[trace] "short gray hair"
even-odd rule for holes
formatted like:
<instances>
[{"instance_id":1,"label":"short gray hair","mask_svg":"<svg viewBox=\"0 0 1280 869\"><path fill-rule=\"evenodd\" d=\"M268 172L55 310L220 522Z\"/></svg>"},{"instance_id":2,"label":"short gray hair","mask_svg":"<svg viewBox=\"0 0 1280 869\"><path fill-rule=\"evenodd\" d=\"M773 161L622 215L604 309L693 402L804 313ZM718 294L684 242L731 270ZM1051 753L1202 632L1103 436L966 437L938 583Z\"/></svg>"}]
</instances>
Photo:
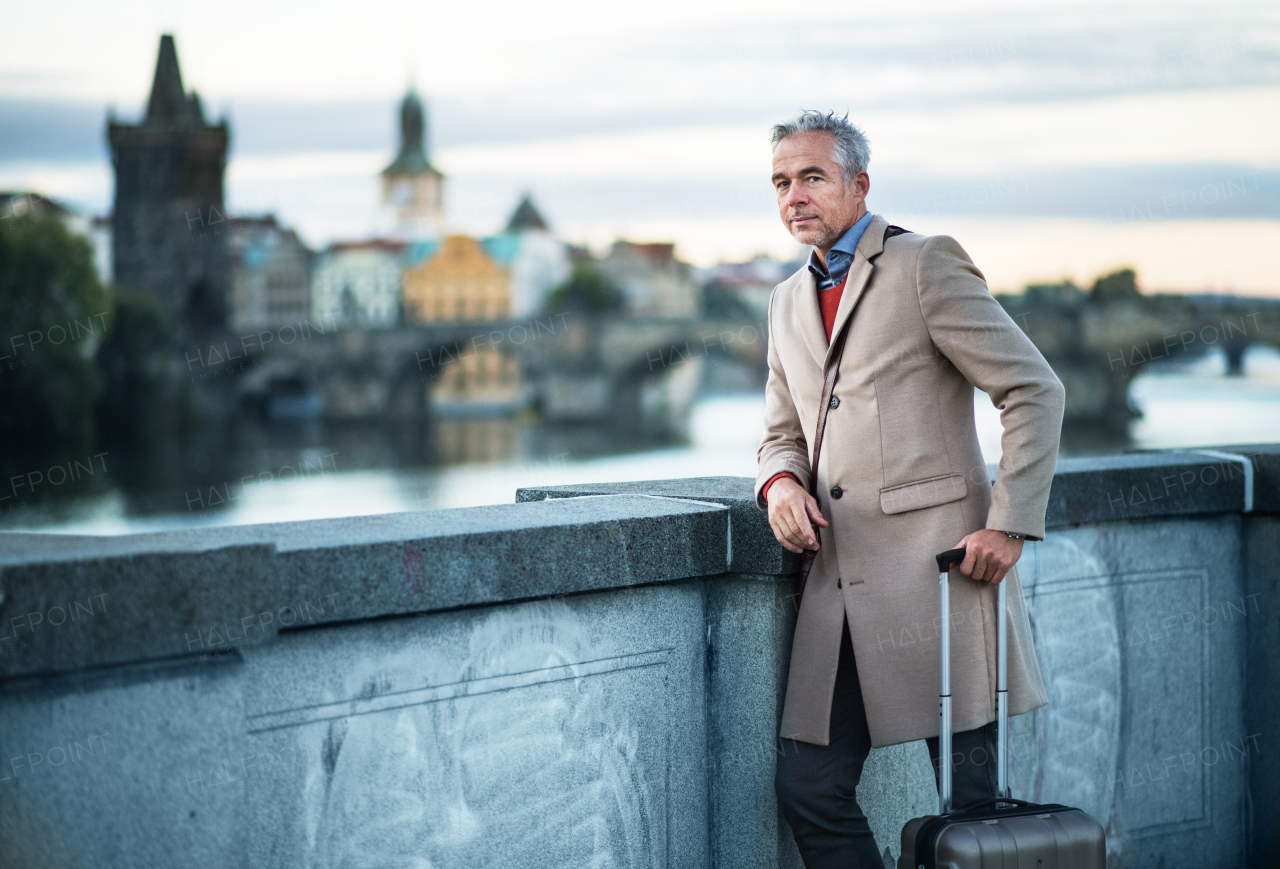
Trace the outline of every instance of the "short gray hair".
<instances>
[{"instance_id":1,"label":"short gray hair","mask_svg":"<svg viewBox=\"0 0 1280 869\"><path fill-rule=\"evenodd\" d=\"M824 114L815 110L805 110L792 121L774 125L771 132L771 144L774 151L784 139L801 133L812 132L823 132L831 134L835 141L835 161L840 165L843 178L847 186L859 172L866 172L870 156L869 142L862 131L848 121L848 115L837 116L834 111Z\"/></svg>"}]
</instances>

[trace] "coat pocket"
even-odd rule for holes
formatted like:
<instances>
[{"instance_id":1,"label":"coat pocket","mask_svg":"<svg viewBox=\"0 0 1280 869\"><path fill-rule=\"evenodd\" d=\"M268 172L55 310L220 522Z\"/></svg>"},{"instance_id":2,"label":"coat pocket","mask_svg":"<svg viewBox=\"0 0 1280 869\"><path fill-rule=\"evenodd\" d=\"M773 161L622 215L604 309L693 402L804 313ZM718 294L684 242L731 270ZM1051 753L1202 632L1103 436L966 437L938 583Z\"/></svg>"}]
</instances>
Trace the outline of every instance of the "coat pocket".
<instances>
[{"instance_id":1,"label":"coat pocket","mask_svg":"<svg viewBox=\"0 0 1280 869\"><path fill-rule=\"evenodd\" d=\"M958 500L966 496L967 488L963 474L949 474L924 479L897 486L881 489L880 496L882 511L887 514L894 514L917 510Z\"/></svg>"}]
</instances>

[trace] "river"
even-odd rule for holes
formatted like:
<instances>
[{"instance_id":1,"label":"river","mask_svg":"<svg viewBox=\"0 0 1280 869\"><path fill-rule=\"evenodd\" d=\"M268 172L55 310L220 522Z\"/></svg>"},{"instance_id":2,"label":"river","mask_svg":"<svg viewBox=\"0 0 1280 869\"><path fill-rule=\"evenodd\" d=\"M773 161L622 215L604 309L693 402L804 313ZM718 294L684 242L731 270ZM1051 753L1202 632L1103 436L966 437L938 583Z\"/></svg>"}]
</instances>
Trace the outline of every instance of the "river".
<instances>
[{"instance_id":1,"label":"river","mask_svg":"<svg viewBox=\"0 0 1280 869\"><path fill-rule=\"evenodd\" d=\"M763 397L756 393L705 395L694 405L687 437L681 442L661 442L594 428L548 427L537 422L502 419L439 420L427 431L394 434L381 427L274 429L251 423L214 438L221 446L178 461L170 474L139 473L139 463L149 472L165 460L133 459L131 470L110 454L101 457L102 475L86 492L55 492L36 501L10 497L0 508L0 527L11 530L107 535L217 525L233 525L510 503L517 488L525 486L721 475L754 476L756 451L762 427ZM1180 367L1154 369L1135 380L1130 393L1143 415L1133 423L1129 439L1086 432L1065 433L1062 456L1121 452L1126 449L1173 448L1280 441L1280 352L1256 346L1246 355L1246 377L1226 378L1222 356L1208 356ZM976 394L975 405L979 438L987 461L999 460L999 415L984 395Z\"/></svg>"}]
</instances>

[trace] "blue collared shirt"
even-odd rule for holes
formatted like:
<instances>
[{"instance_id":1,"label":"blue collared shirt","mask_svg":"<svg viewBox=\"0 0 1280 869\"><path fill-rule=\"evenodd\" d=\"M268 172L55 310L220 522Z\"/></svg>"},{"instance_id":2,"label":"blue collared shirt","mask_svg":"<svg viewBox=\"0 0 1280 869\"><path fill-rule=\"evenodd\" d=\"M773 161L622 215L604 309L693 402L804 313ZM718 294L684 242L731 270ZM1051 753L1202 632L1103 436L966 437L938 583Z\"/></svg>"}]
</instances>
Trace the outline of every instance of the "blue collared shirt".
<instances>
[{"instance_id":1,"label":"blue collared shirt","mask_svg":"<svg viewBox=\"0 0 1280 869\"><path fill-rule=\"evenodd\" d=\"M854 224L836 243L826 254L826 266L824 267L815 250L811 250L807 268L813 273L819 290L828 290L840 286L844 281L852 263L857 245L873 218L873 214L869 211Z\"/></svg>"}]
</instances>

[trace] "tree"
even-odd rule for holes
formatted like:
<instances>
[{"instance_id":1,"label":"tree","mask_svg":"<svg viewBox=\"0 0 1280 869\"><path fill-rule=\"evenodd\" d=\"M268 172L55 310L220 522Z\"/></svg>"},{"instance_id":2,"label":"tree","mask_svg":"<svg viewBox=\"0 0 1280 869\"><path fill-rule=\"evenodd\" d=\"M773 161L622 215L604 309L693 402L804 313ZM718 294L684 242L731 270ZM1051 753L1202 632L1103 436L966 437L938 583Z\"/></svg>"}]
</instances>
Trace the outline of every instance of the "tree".
<instances>
[{"instance_id":1,"label":"tree","mask_svg":"<svg viewBox=\"0 0 1280 869\"><path fill-rule=\"evenodd\" d=\"M554 288L548 295L546 306L547 312L553 314L565 312L595 314L607 313L621 308L623 300L620 293L599 270L586 262L574 266L568 280Z\"/></svg>"},{"instance_id":2,"label":"tree","mask_svg":"<svg viewBox=\"0 0 1280 869\"><path fill-rule=\"evenodd\" d=\"M47 458L59 460L88 455L93 441L93 407L100 383L90 358L95 345L102 338L109 307L107 293L96 276L89 242L71 234L57 216L30 213L0 220L0 392L0 461L6 476L30 471Z\"/></svg>"},{"instance_id":3,"label":"tree","mask_svg":"<svg viewBox=\"0 0 1280 869\"><path fill-rule=\"evenodd\" d=\"M1090 293L1091 300L1099 302L1113 302L1130 301L1140 298L1141 294L1136 283L1136 272L1129 267L1098 278L1095 282Z\"/></svg>"}]
</instances>

